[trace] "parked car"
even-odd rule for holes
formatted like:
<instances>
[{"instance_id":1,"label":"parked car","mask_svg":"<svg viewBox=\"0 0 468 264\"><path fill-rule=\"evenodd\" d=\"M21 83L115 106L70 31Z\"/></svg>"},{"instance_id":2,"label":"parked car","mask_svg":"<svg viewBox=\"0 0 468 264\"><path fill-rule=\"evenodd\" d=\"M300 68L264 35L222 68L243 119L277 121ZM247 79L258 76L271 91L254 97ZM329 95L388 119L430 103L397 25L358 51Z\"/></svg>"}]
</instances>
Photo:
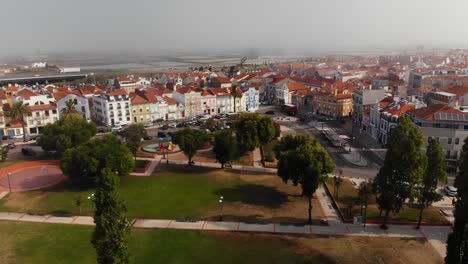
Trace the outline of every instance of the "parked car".
<instances>
[{"instance_id":1,"label":"parked car","mask_svg":"<svg viewBox=\"0 0 468 264\"><path fill-rule=\"evenodd\" d=\"M164 125L159 128L162 130L166 130L170 127L168 125Z\"/></svg>"},{"instance_id":2,"label":"parked car","mask_svg":"<svg viewBox=\"0 0 468 264\"><path fill-rule=\"evenodd\" d=\"M151 140L154 138L151 136L146 136L142 138L145 140Z\"/></svg>"},{"instance_id":3,"label":"parked car","mask_svg":"<svg viewBox=\"0 0 468 264\"><path fill-rule=\"evenodd\" d=\"M97 129L97 133L105 133L106 132L106 128L102 127L101 127Z\"/></svg>"},{"instance_id":4,"label":"parked car","mask_svg":"<svg viewBox=\"0 0 468 264\"><path fill-rule=\"evenodd\" d=\"M40 137L40 135L34 135L30 137L30 140L38 140Z\"/></svg>"},{"instance_id":5,"label":"parked car","mask_svg":"<svg viewBox=\"0 0 468 264\"><path fill-rule=\"evenodd\" d=\"M14 149L16 146L14 142L10 143L8 143L7 147L11 149Z\"/></svg>"},{"instance_id":6,"label":"parked car","mask_svg":"<svg viewBox=\"0 0 468 264\"><path fill-rule=\"evenodd\" d=\"M160 118L155 120L154 119L153 123L161 123L165 120L161 118Z\"/></svg>"},{"instance_id":7,"label":"parked car","mask_svg":"<svg viewBox=\"0 0 468 264\"><path fill-rule=\"evenodd\" d=\"M159 137L157 138L162 138L166 137L166 134L163 132L158 132L157 136Z\"/></svg>"},{"instance_id":8,"label":"parked car","mask_svg":"<svg viewBox=\"0 0 468 264\"><path fill-rule=\"evenodd\" d=\"M152 126L152 123L145 123L144 126L146 128L148 128Z\"/></svg>"},{"instance_id":9,"label":"parked car","mask_svg":"<svg viewBox=\"0 0 468 264\"><path fill-rule=\"evenodd\" d=\"M179 123L175 126L178 128L182 128L187 126L187 124L185 123Z\"/></svg>"},{"instance_id":10,"label":"parked car","mask_svg":"<svg viewBox=\"0 0 468 264\"><path fill-rule=\"evenodd\" d=\"M274 111L270 110L268 111L266 111L265 114L269 115L273 115L276 113Z\"/></svg>"},{"instance_id":11,"label":"parked car","mask_svg":"<svg viewBox=\"0 0 468 264\"><path fill-rule=\"evenodd\" d=\"M456 188L452 186L445 186L444 191L445 192L447 196L453 197L457 196L457 188Z\"/></svg>"},{"instance_id":12,"label":"parked car","mask_svg":"<svg viewBox=\"0 0 468 264\"><path fill-rule=\"evenodd\" d=\"M21 135L16 135L10 136L10 139L22 139L24 137L21 133Z\"/></svg>"},{"instance_id":13,"label":"parked car","mask_svg":"<svg viewBox=\"0 0 468 264\"><path fill-rule=\"evenodd\" d=\"M2 140L8 140L9 138L9 136L5 135L3 137L2 135Z\"/></svg>"},{"instance_id":14,"label":"parked car","mask_svg":"<svg viewBox=\"0 0 468 264\"><path fill-rule=\"evenodd\" d=\"M36 153L33 149L25 147L26 148L22 148L21 150L23 155L30 156L35 156L36 154Z\"/></svg>"},{"instance_id":15,"label":"parked car","mask_svg":"<svg viewBox=\"0 0 468 264\"><path fill-rule=\"evenodd\" d=\"M172 128L176 128L177 126L177 124L175 123L170 123L172 124L167 125Z\"/></svg>"}]
</instances>

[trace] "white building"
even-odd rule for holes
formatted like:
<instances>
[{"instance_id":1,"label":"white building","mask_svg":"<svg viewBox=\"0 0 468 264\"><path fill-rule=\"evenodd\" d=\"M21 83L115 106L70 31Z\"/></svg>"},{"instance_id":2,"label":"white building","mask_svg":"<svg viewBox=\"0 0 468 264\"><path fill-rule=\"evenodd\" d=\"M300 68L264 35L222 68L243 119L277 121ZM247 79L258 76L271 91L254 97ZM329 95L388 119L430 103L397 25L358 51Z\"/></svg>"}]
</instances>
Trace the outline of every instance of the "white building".
<instances>
[{"instance_id":1,"label":"white building","mask_svg":"<svg viewBox=\"0 0 468 264\"><path fill-rule=\"evenodd\" d=\"M243 96L245 104L245 111L252 112L254 112L258 110L259 106L259 91L256 89L252 87L250 87L244 92Z\"/></svg>"},{"instance_id":2,"label":"white building","mask_svg":"<svg viewBox=\"0 0 468 264\"><path fill-rule=\"evenodd\" d=\"M93 97L94 116L97 122L110 126L132 124L132 119L130 103L130 98L126 91L122 89L118 89L112 92L104 93Z\"/></svg>"},{"instance_id":3,"label":"white building","mask_svg":"<svg viewBox=\"0 0 468 264\"><path fill-rule=\"evenodd\" d=\"M201 92L197 91L190 87L182 87L178 86L173 92L173 99L184 106L184 113L182 117L195 117L204 112L201 109L201 103L202 99Z\"/></svg>"},{"instance_id":4,"label":"white building","mask_svg":"<svg viewBox=\"0 0 468 264\"><path fill-rule=\"evenodd\" d=\"M211 92L216 96L216 114L224 114L228 113L233 112L233 101L230 93L228 89L226 88L210 88Z\"/></svg>"},{"instance_id":5,"label":"white building","mask_svg":"<svg viewBox=\"0 0 468 264\"><path fill-rule=\"evenodd\" d=\"M64 92L57 92L52 94L55 100L60 118L64 115L64 113L67 109L67 102L71 100L74 104L75 111L83 116L86 120L90 121L91 119L91 114L88 99L82 96L69 92L70 93Z\"/></svg>"},{"instance_id":6,"label":"white building","mask_svg":"<svg viewBox=\"0 0 468 264\"><path fill-rule=\"evenodd\" d=\"M216 103L216 97L214 93L209 89L205 89L201 94L201 109L203 112L203 114L206 114L211 116L216 115L217 106Z\"/></svg>"}]
</instances>

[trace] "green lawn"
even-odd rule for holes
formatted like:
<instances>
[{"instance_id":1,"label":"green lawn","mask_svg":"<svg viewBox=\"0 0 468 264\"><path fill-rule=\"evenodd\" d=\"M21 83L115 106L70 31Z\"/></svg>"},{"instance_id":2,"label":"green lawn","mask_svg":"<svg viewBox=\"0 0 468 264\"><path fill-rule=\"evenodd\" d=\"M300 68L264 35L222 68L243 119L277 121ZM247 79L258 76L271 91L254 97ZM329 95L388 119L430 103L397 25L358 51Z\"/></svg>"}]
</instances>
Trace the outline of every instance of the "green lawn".
<instances>
[{"instance_id":1,"label":"green lawn","mask_svg":"<svg viewBox=\"0 0 468 264\"><path fill-rule=\"evenodd\" d=\"M360 207L361 205L358 198L358 189L353 186L350 180L344 178L343 183L339 188L337 201L342 212L345 218L350 220L355 216L360 215ZM415 206L407 204L396 214L390 214L389 221L417 222L419 215L419 209ZM447 219L439 213L438 209L430 206L424 210L423 217L423 222L442 223L448 223ZM369 200L367 215L367 220L384 220L379 215L380 212L373 196ZM327 183L330 191L333 195L334 178L328 178Z\"/></svg>"},{"instance_id":2,"label":"green lawn","mask_svg":"<svg viewBox=\"0 0 468 264\"><path fill-rule=\"evenodd\" d=\"M135 168L138 169L142 169L146 168L147 164L151 161L147 160L136 160L135 163Z\"/></svg>"},{"instance_id":3,"label":"green lawn","mask_svg":"<svg viewBox=\"0 0 468 264\"><path fill-rule=\"evenodd\" d=\"M179 171L158 173L153 177L139 177L129 176L121 179L121 194L129 209L128 217L158 218L181 218L185 217L194 218L200 217L206 209L213 207L217 208L218 198L216 191L220 188L231 188L242 183L238 176L224 177L221 182L216 179L217 172L212 173L208 176L202 172L207 171L196 168L186 169L182 167ZM68 182L63 185L50 190L19 193L12 193L0 201L0 211L13 211L43 214L70 215L78 215L79 209L75 202L75 197L81 196L83 200L82 214L91 215L92 202L86 198L94 192L94 189L73 188Z\"/></svg>"},{"instance_id":4,"label":"green lawn","mask_svg":"<svg viewBox=\"0 0 468 264\"><path fill-rule=\"evenodd\" d=\"M295 258L305 258L293 255L282 243L280 239L267 239L262 237L256 238L249 235L238 235L227 233L204 233L197 231L167 230L155 230L133 229L129 242L129 250L131 254L131 263L290 263ZM93 227L55 224L43 224L19 222L0 221L0 229L2 233L2 243L0 243L0 263L95 263L95 252L90 242Z\"/></svg>"},{"instance_id":5,"label":"green lawn","mask_svg":"<svg viewBox=\"0 0 468 264\"><path fill-rule=\"evenodd\" d=\"M224 232L206 232L183 230L153 229L132 229L128 246L131 257L130 263L162 263L166 264L177 263L201 263L205 264L218 263L228 264L233 263L257 264L264 263L272 264L293 263L342 263L346 264L357 263L369 264L380 263L404 263L415 264L424 258L424 263L430 264L443 262L441 258L428 243L425 239L364 237L314 236L301 236ZM90 242L94 227L87 226L0 221L1 240L0 247L0 263L4 264L55 263L95 263L95 252Z\"/></svg>"}]
</instances>

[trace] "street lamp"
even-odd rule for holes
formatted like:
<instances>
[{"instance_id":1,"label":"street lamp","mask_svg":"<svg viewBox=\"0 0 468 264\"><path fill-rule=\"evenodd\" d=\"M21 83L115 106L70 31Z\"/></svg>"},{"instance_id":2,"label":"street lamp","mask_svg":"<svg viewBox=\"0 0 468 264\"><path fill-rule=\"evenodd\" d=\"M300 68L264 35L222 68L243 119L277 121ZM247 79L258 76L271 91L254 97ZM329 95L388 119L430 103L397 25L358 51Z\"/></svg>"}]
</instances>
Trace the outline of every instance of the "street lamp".
<instances>
[{"instance_id":1,"label":"street lamp","mask_svg":"<svg viewBox=\"0 0 468 264\"><path fill-rule=\"evenodd\" d=\"M366 225L367 210L367 206L365 205L363 205L361 211L361 216L363 216L362 223L363 221L363 227L367 226ZM364 211L364 214L362 214L362 211Z\"/></svg>"},{"instance_id":2,"label":"street lamp","mask_svg":"<svg viewBox=\"0 0 468 264\"><path fill-rule=\"evenodd\" d=\"M220 215L219 220L222 221L223 221L223 206L222 208L223 202L223 196L220 196L219 200L220 208Z\"/></svg>"},{"instance_id":3,"label":"street lamp","mask_svg":"<svg viewBox=\"0 0 468 264\"><path fill-rule=\"evenodd\" d=\"M93 199L95 194L93 192L91 195L87 197L88 201L89 199L91 203L91 209L93 209L92 199Z\"/></svg>"},{"instance_id":4,"label":"street lamp","mask_svg":"<svg viewBox=\"0 0 468 264\"><path fill-rule=\"evenodd\" d=\"M11 173L9 173L11 172L7 173L8 183L9 189L10 194L11 192L11 186L10 179Z\"/></svg>"}]
</instances>

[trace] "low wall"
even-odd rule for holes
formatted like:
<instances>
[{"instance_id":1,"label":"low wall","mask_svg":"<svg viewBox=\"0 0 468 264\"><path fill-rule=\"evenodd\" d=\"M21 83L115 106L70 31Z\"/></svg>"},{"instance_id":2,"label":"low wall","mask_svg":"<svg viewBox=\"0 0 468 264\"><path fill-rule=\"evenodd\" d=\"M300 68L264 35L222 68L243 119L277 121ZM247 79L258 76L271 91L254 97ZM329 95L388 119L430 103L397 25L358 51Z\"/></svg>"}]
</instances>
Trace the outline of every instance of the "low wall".
<instances>
[{"instance_id":1,"label":"low wall","mask_svg":"<svg viewBox=\"0 0 468 264\"><path fill-rule=\"evenodd\" d=\"M133 171L133 172L138 173L146 173L149 169L152 163L153 162L149 160L146 166L144 166L146 167L142 169L140 168L135 168Z\"/></svg>"}]
</instances>

